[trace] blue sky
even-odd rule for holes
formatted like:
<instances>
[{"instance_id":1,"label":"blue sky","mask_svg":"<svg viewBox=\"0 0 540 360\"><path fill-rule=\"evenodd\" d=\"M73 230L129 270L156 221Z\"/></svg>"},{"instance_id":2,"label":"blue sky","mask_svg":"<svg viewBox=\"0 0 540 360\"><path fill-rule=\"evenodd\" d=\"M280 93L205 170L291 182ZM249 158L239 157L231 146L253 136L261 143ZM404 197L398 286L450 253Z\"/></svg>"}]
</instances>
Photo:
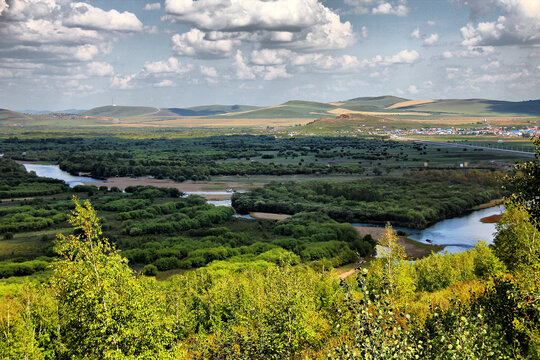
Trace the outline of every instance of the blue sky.
<instances>
[{"instance_id":1,"label":"blue sky","mask_svg":"<svg viewBox=\"0 0 540 360\"><path fill-rule=\"evenodd\" d=\"M86 109L115 102L120 105L143 105L161 107L185 107L206 104L235 104L272 105L295 99L330 102L362 96L394 95L412 99L477 98L524 100L540 98L540 0L173 0L157 1L117 0L77 2L62 0L0 0L0 108L57 110L71 108Z\"/></svg>"}]
</instances>

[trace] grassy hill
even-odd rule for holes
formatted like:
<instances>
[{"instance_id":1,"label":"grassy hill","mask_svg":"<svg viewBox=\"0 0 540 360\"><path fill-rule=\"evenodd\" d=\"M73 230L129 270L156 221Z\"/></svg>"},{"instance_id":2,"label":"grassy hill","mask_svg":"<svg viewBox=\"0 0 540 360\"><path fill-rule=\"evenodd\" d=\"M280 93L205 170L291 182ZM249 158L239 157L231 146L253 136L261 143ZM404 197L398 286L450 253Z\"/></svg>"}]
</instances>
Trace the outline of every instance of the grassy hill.
<instances>
[{"instance_id":1,"label":"grassy hill","mask_svg":"<svg viewBox=\"0 0 540 360\"><path fill-rule=\"evenodd\" d=\"M337 131L346 132L351 132L366 127L370 128L381 125L385 125L389 126L393 125L396 121L385 117L377 116L355 114L351 119L335 118L321 118L300 127L296 128L303 133L321 134L332 133Z\"/></svg>"},{"instance_id":2,"label":"grassy hill","mask_svg":"<svg viewBox=\"0 0 540 360\"><path fill-rule=\"evenodd\" d=\"M381 111L392 105L402 102L407 101L408 99L392 96L381 96L379 97L361 97L348 100L337 103L335 104L340 104L339 107L344 108L355 111Z\"/></svg>"},{"instance_id":3,"label":"grassy hill","mask_svg":"<svg viewBox=\"0 0 540 360\"><path fill-rule=\"evenodd\" d=\"M229 118L233 119L246 118L258 119L265 118L316 118L323 116L335 116L328 111L338 108L334 105L324 103L293 100L295 101L289 101L280 105L260 108L254 110L215 116L212 118Z\"/></svg>"},{"instance_id":4,"label":"grassy hill","mask_svg":"<svg viewBox=\"0 0 540 360\"><path fill-rule=\"evenodd\" d=\"M154 113L160 110L154 107L132 106L104 106L91 109L81 114L85 116L107 117L116 118L125 118L129 117L145 115Z\"/></svg>"},{"instance_id":5,"label":"grassy hill","mask_svg":"<svg viewBox=\"0 0 540 360\"><path fill-rule=\"evenodd\" d=\"M438 100L434 102L410 106L398 109L404 111L410 110L428 112L441 115L463 115L472 116L507 115L540 115L540 100L518 102L498 101L482 99L451 99L447 100Z\"/></svg>"},{"instance_id":6,"label":"grassy hill","mask_svg":"<svg viewBox=\"0 0 540 360\"><path fill-rule=\"evenodd\" d=\"M15 124L19 125L33 120L31 116L21 113L5 109L0 109L0 124L4 125L8 125Z\"/></svg>"},{"instance_id":7,"label":"grassy hill","mask_svg":"<svg viewBox=\"0 0 540 360\"><path fill-rule=\"evenodd\" d=\"M254 110L260 108L256 106L238 105L208 105L206 106L200 106L185 108L170 108L164 109L159 113L165 114L165 110L169 112L171 116L206 116L219 115L223 114L241 112Z\"/></svg>"}]
</instances>

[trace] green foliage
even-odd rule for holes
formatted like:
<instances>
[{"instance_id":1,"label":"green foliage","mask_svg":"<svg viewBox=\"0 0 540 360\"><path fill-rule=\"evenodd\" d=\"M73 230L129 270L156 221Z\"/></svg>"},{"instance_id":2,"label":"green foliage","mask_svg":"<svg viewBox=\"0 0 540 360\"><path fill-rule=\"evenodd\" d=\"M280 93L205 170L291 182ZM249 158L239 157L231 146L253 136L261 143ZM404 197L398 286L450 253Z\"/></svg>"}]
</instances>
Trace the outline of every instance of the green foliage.
<instances>
[{"instance_id":1,"label":"green foliage","mask_svg":"<svg viewBox=\"0 0 540 360\"><path fill-rule=\"evenodd\" d=\"M522 203L531 215L532 219L538 224L540 221L540 197L539 193L540 185L540 136L532 140L536 148L535 160L523 163L519 163L515 165L512 176L505 177L517 199Z\"/></svg>"},{"instance_id":2,"label":"green foliage","mask_svg":"<svg viewBox=\"0 0 540 360\"><path fill-rule=\"evenodd\" d=\"M411 319L409 315L400 313L389 299L390 293L371 293L369 289L368 271L364 269L362 273L357 276L360 294L360 299L355 299L350 290L346 286L346 301L352 317L352 338L344 344L333 349L329 355L329 359L364 359L368 360L383 359L411 359L420 358L424 351L424 343L416 340L413 332Z\"/></svg>"},{"instance_id":3,"label":"green foliage","mask_svg":"<svg viewBox=\"0 0 540 360\"><path fill-rule=\"evenodd\" d=\"M51 279L51 286L57 296L60 334L65 348L65 354L69 357L104 358L117 358L127 356L146 356L163 350L171 340L166 323L159 321L161 310L152 291L152 284L136 278L128 266L126 261L102 234L96 212L87 200L83 207L75 197L75 209L69 220L76 230L80 230L80 235L59 236L59 241L55 249L62 259L53 265L54 273Z\"/></svg>"},{"instance_id":4,"label":"green foliage","mask_svg":"<svg viewBox=\"0 0 540 360\"><path fill-rule=\"evenodd\" d=\"M11 160L2 157L0 160L0 199L15 198L50 195L57 194L67 190L67 186L63 181L47 178L41 178L36 176L34 172L28 173L23 166L18 164Z\"/></svg>"},{"instance_id":5,"label":"green foliage","mask_svg":"<svg viewBox=\"0 0 540 360\"><path fill-rule=\"evenodd\" d=\"M272 183L247 193L237 193L233 195L232 205L240 213L248 213L252 211L293 214L303 211L319 211L325 213L333 219L344 222L383 223L389 221L393 224L415 228L423 228L437 221L462 214L475 206L501 197L502 193L493 173L474 170L468 171L433 171L411 172L401 177L380 177L372 179L368 182L363 180L338 182L321 181Z\"/></svg>"},{"instance_id":6,"label":"green foliage","mask_svg":"<svg viewBox=\"0 0 540 360\"><path fill-rule=\"evenodd\" d=\"M393 299L405 298L415 291L416 285L414 281L412 265L407 262L404 247L398 243L398 237L389 224L387 224L385 232L379 241L380 246L378 247L377 258L372 261L369 275L367 278L367 284L370 290L382 293L387 291Z\"/></svg>"},{"instance_id":7,"label":"green foliage","mask_svg":"<svg viewBox=\"0 0 540 360\"><path fill-rule=\"evenodd\" d=\"M494 245L495 254L505 263L509 270L515 273L528 272L537 277L540 271L540 232L537 221L529 213L525 205L516 198L512 197L505 202L505 206L506 210L497 226L497 234L494 241ZM539 187L537 191L540 191Z\"/></svg>"}]
</instances>

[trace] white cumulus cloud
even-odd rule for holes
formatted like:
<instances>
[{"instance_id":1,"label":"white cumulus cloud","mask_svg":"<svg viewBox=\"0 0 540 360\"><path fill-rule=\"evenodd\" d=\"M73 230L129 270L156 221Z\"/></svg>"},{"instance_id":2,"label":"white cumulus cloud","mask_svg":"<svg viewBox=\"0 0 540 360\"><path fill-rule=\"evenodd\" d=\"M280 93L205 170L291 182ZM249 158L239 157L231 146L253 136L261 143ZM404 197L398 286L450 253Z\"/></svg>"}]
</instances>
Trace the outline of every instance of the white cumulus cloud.
<instances>
[{"instance_id":1,"label":"white cumulus cloud","mask_svg":"<svg viewBox=\"0 0 540 360\"><path fill-rule=\"evenodd\" d=\"M218 40L208 40L205 33L198 29L192 29L186 33L173 35L171 42L173 51L176 55L197 57L200 58L221 58L228 57L232 54L235 45L239 45L241 41L235 40L222 39Z\"/></svg>"},{"instance_id":2,"label":"white cumulus cloud","mask_svg":"<svg viewBox=\"0 0 540 360\"><path fill-rule=\"evenodd\" d=\"M372 9L372 13L375 14L383 14L387 15L390 14L400 16L407 16L409 12L409 8L406 6L402 4L397 5L393 5L387 2L386 2L379 4L377 7Z\"/></svg>"},{"instance_id":3,"label":"white cumulus cloud","mask_svg":"<svg viewBox=\"0 0 540 360\"><path fill-rule=\"evenodd\" d=\"M168 60L164 61L149 62L145 62L143 69L144 72L150 74L168 74L172 73L181 74L187 73L193 69L193 65L189 64L184 65L177 59L171 56Z\"/></svg>"},{"instance_id":4,"label":"white cumulus cloud","mask_svg":"<svg viewBox=\"0 0 540 360\"><path fill-rule=\"evenodd\" d=\"M88 68L87 74L91 76L105 76L112 75L114 74L114 70L113 66L108 63L104 62L92 62L88 64L87 65L87 70Z\"/></svg>"},{"instance_id":5,"label":"white cumulus cloud","mask_svg":"<svg viewBox=\"0 0 540 360\"><path fill-rule=\"evenodd\" d=\"M114 9L107 11L97 8L85 3L76 2L70 4L70 8L64 15L63 24L69 27L77 27L85 29L130 32L134 32L143 30L143 25L137 17L133 13L127 12L123 12L121 13Z\"/></svg>"},{"instance_id":6,"label":"white cumulus cloud","mask_svg":"<svg viewBox=\"0 0 540 360\"><path fill-rule=\"evenodd\" d=\"M430 36L425 39L424 38L423 45L426 46L433 46L439 39L439 35L437 34L431 34Z\"/></svg>"},{"instance_id":7,"label":"white cumulus cloud","mask_svg":"<svg viewBox=\"0 0 540 360\"><path fill-rule=\"evenodd\" d=\"M4 10L8 7L7 2L4 0L0 0L0 15L2 14Z\"/></svg>"},{"instance_id":8,"label":"white cumulus cloud","mask_svg":"<svg viewBox=\"0 0 540 360\"><path fill-rule=\"evenodd\" d=\"M153 10L157 10L161 9L161 4L159 3L147 3L143 9L146 10L150 11Z\"/></svg>"},{"instance_id":9,"label":"white cumulus cloud","mask_svg":"<svg viewBox=\"0 0 540 360\"><path fill-rule=\"evenodd\" d=\"M162 20L191 25L200 33L206 34L204 40L212 42L222 40L237 41L253 43L260 47L279 46L285 48L307 51L342 49L354 43L354 34L350 23L341 21L340 16L316 0L276 0L272 1L262 0L201 0L197 1L187 0L166 0L165 7L167 14ZM209 55L204 49L212 46L207 43L202 49L204 57ZM190 56L199 49L193 47ZM220 57L224 52L218 52Z\"/></svg>"},{"instance_id":10,"label":"white cumulus cloud","mask_svg":"<svg viewBox=\"0 0 540 360\"><path fill-rule=\"evenodd\" d=\"M489 21L479 22L476 24L470 23L460 29L463 40L462 44L466 46L493 46L516 45L535 45L540 44L540 1L536 0L476 0L472 2L472 14L476 16L481 16L485 15L490 7L497 6L502 11L503 15L499 16L495 21Z\"/></svg>"},{"instance_id":11,"label":"white cumulus cloud","mask_svg":"<svg viewBox=\"0 0 540 360\"><path fill-rule=\"evenodd\" d=\"M172 81L168 79L165 79L154 85L156 87L171 87L175 86L175 83Z\"/></svg>"}]
</instances>

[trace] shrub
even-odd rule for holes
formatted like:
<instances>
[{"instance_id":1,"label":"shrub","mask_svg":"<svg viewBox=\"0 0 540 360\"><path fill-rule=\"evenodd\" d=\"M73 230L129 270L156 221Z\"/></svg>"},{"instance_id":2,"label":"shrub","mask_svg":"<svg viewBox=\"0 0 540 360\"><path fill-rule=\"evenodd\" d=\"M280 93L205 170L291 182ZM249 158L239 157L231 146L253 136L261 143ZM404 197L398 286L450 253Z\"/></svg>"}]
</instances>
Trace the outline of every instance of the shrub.
<instances>
[{"instance_id":1,"label":"shrub","mask_svg":"<svg viewBox=\"0 0 540 360\"><path fill-rule=\"evenodd\" d=\"M158 272L158 268L154 265L153 264L149 264L145 266L142 271L142 274L146 276L156 276Z\"/></svg>"}]
</instances>

